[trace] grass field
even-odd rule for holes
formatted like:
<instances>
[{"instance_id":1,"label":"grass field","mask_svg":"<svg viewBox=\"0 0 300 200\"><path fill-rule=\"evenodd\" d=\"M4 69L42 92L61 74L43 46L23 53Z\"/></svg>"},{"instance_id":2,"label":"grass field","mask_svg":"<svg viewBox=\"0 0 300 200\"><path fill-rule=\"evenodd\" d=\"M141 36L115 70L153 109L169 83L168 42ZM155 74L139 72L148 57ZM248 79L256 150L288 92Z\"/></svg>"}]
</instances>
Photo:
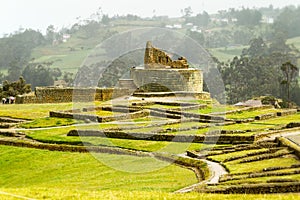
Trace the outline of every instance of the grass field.
<instances>
[{"instance_id":1,"label":"grass field","mask_svg":"<svg viewBox=\"0 0 300 200\"><path fill-rule=\"evenodd\" d=\"M298 195L289 194L281 195L227 195L194 193L176 194L172 192L198 182L193 171L149 157L138 157L97 153L83 153L61 152L6 146L0 146L0 199L19 199L18 195L24 197L42 199L217 199L248 199L297 199ZM134 120L136 124L129 120L125 120L121 123L85 124L81 121L70 119L55 118L49 117L49 110L69 110L73 108L72 103L59 104L15 105L0 105L0 116L30 119L31 121L18 126L30 138L47 143L79 145L83 142L98 146L116 147L125 149L149 152L157 152L169 154L182 154L188 150L196 152L206 148L230 148L234 145L207 145L199 143L183 143L160 141L130 140L95 137L72 137L66 135L71 129L95 129L99 130L116 128L128 132L152 132L156 130L168 130L183 129L202 126L209 123L187 122L172 124L163 124L156 127L144 127L152 124L164 122L168 119L146 117ZM289 156L245 163L238 163L241 159L225 162L226 158L259 152L264 153L268 149L262 148L233 152L209 157L223 163L233 176L242 176L233 174L256 172L272 166L288 167L299 162L295 157ZM204 134L208 131L216 129L248 131L249 132L233 133L233 135L252 135L267 129L281 127L287 123L300 121L300 114L246 123L212 127L195 130L168 132L177 134ZM276 112L276 110L265 109L257 111L244 111L231 116L233 118L243 119L260 114ZM233 184L248 183L250 178L228 181L220 185L220 187ZM251 182L266 182L278 177L273 176L253 178ZM295 180L299 180L299 175L292 175L283 177ZM103 116L110 116L112 112L94 112ZM79 108L89 106L83 103L75 106ZM228 110L235 110L234 106L224 106ZM212 112L209 106L204 112ZM103 102L96 102L95 105L103 105Z\"/></svg>"},{"instance_id":2,"label":"grass field","mask_svg":"<svg viewBox=\"0 0 300 200\"><path fill-rule=\"evenodd\" d=\"M1 188L29 188L34 187L63 189L61 190L74 189L95 191L108 190L135 191L160 191L171 192L197 182L194 172L174 165L169 165L163 162L148 158L139 158L128 156L102 154L97 156L101 157L100 162L91 155L86 153L53 152L47 151L13 147L0 146L0 166L0 182ZM101 163L101 159L113 166L117 166L123 163L127 168L124 165L124 170L129 170L123 172ZM145 169L149 168L150 172L138 173ZM137 173L132 173L133 170ZM139 164L134 162L140 162ZM157 170L151 170L152 168Z\"/></svg>"},{"instance_id":3,"label":"grass field","mask_svg":"<svg viewBox=\"0 0 300 200\"><path fill-rule=\"evenodd\" d=\"M219 48L209 49L208 51L215 57L219 59L219 61L223 62L227 62L231 60L236 56L240 56L242 52L243 49L247 47L245 46L239 46L241 47L237 47Z\"/></svg>"},{"instance_id":4,"label":"grass field","mask_svg":"<svg viewBox=\"0 0 300 200\"><path fill-rule=\"evenodd\" d=\"M160 200L185 200L187 199L196 200L247 200L299 200L299 194L289 194L261 195L237 195L207 194L191 193L181 194L177 194L158 191L117 191L113 190L93 191L93 192L84 190L66 189L49 188L31 187L32 188L8 189L0 189L1 193L0 191L0 198L10 200L23 199L21 198L12 197L12 195L18 195L29 198L28 197L40 199L52 199L56 200L61 199L71 199L96 200L100 199L115 200L127 200L136 199L151 200L155 199ZM2 194L5 192L7 194Z\"/></svg>"},{"instance_id":5,"label":"grass field","mask_svg":"<svg viewBox=\"0 0 300 200\"><path fill-rule=\"evenodd\" d=\"M72 103L64 103L60 104L14 104L0 105L0 116L4 116L8 117L26 119L36 119L49 116L49 111L52 110L61 110L72 109Z\"/></svg>"}]
</instances>

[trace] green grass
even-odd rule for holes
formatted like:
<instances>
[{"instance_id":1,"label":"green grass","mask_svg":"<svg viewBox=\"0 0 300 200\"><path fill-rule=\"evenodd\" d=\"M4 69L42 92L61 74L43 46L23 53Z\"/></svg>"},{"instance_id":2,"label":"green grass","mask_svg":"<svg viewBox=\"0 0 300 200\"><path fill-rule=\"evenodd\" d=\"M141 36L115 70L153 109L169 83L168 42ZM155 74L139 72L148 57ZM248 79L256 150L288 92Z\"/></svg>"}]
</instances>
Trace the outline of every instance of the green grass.
<instances>
[{"instance_id":1,"label":"green grass","mask_svg":"<svg viewBox=\"0 0 300 200\"><path fill-rule=\"evenodd\" d=\"M299 160L293 157L283 157L279 158L269 159L265 160L239 164L238 161L234 161L228 162L227 161L226 166L230 171L230 173L240 173L255 172L263 170L265 168L277 166L284 167L290 166L294 164L299 164Z\"/></svg>"},{"instance_id":2,"label":"green grass","mask_svg":"<svg viewBox=\"0 0 300 200\"><path fill-rule=\"evenodd\" d=\"M241 151L230 153L223 154L214 156L210 156L208 157L218 162L223 162L227 159L233 157L241 156L251 153L258 152L262 152L266 150L267 149L260 149L256 150L257 149L253 150L249 150Z\"/></svg>"},{"instance_id":3,"label":"green grass","mask_svg":"<svg viewBox=\"0 0 300 200\"><path fill-rule=\"evenodd\" d=\"M93 154L93 156L87 153L54 152L48 151L14 147L4 146L0 146L0 181L1 189L26 189L38 187L65 190L71 189L76 190L100 191L105 190L128 191L161 191L170 192L192 184L197 182L195 175L192 171L151 158L142 158L129 156L102 154ZM119 167L126 171L120 171L116 169Z\"/></svg>"},{"instance_id":4,"label":"green grass","mask_svg":"<svg viewBox=\"0 0 300 200\"><path fill-rule=\"evenodd\" d=\"M241 180L237 180L227 181L223 183L222 184L222 185L235 184L246 184L250 182L253 183L266 183L268 181L276 179L282 179L287 180L285 179L294 180L300 180L300 174L295 174L293 175L277 176L257 177L259 178L246 178Z\"/></svg>"},{"instance_id":5,"label":"green grass","mask_svg":"<svg viewBox=\"0 0 300 200\"><path fill-rule=\"evenodd\" d=\"M191 193L179 194L169 193L161 191L126 191L106 190L96 191L77 189L60 189L56 188L34 187L29 188L4 188L0 188L0 191L11 193L11 195L19 195L21 196L39 199L52 199L56 200L65 199L71 199L94 200L104 199L111 200L129 200L136 199L151 200L155 199L160 200L185 200L189 199L198 200L198 199L205 200L275 200L299 200L299 194L275 194L269 195L261 194L257 195L235 194L225 195L227 194L215 194ZM0 198L10 200L14 200L19 199L13 197L8 194L0 194Z\"/></svg>"},{"instance_id":6,"label":"green grass","mask_svg":"<svg viewBox=\"0 0 300 200\"><path fill-rule=\"evenodd\" d=\"M144 151L154 152L156 151L161 152L178 153L182 153L187 150L198 150L209 146L201 144L195 143L191 144L187 143L167 142L163 142L140 140L127 140L110 138L92 137L75 137L67 136L68 131L75 129L77 127L64 127L62 128L56 129L36 130L26 131L26 134L31 138L40 141L44 142L57 143L62 143L81 144L82 141L90 143L94 145L102 145L106 146L119 147ZM81 127L86 129L88 128L95 129L96 126L89 127ZM111 124L107 124L108 127Z\"/></svg>"},{"instance_id":7,"label":"green grass","mask_svg":"<svg viewBox=\"0 0 300 200\"><path fill-rule=\"evenodd\" d=\"M163 129L174 128L188 128L200 126L207 125L207 123L195 122L183 122L185 123L180 123L168 125L162 126Z\"/></svg>"},{"instance_id":8,"label":"green grass","mask_svg":"<svg viewBox=\"0 0 300 200\"><path fill-rule=\"evenodd\" d=\"M281 110L275 109L265 109L263 110L247 111L242 111L237 113L231 114L227 114L226 117L230 119L243 119L254 118L256 116L266 114L273 113L275 113Z\"/></svg>"},{"instance_id":9,"label":"green grass","mask_svg":"<svg viewBox=\"0 0 300 200\"><path fill-rule=\"evenodd\" d=\"M75 74L83 62L90 52L90 50L80 50L72 51L65 49L62 50L58 48L57 50L59 51L55 52L51 52L51 54L45 54L33 61L37 63L46 62L53 62L53 63L52 67L56 67L61 69L59 70L71 72ZM38 51L45 52L43 49L44 47L39 48L34 51ZM34 53L32 54L36 54L38 53ZM46 47L46 48L50 48L48 47Z\"/></svg>"},{"instance_id":10,"label":"green grass","mask_svg":"<svg viewBox=\"0 0 300 200\"><path fill-rule=\"evenodd\" d=\"M63 110L72 109L72 103L62 103L60 104L16 104L0 105L0 116L5 116L14 118L31 119L36 119L45 117L49 116L49 111L52 110Z\"/></svg>"},{"instance_id":11,"label":"green grass","mask_svg":"<svg viewBox=\"0 0 300 200\"><path fill-rule=\"evenodd\" d=\"M67 103L57 103L35 104L4 104L6 105L1 104L0 107L0 117L8 117L26 119L35 119L47 117L49 116L49 111L62 111L74 109L74 108L79 109L86 107L94 106L107 105L110 103L108 102L103 102L95 101L97 102L75 103L73 105L73 102Z\"/></svg>"},{"instance_id":12,"label":"green grass","mask_svg":"<svg viewBox=\"0 0 300 200\"><path fill-rule=\"evenodd\" d=\"M258 124L265 124L280 125L287 124L291 122L300 122L300 113L296 113L298 114L292 115L281 117L274 118L272 119L264 120L256 122Z\"/></svg>"},{"instance_id":13,"label":"green grass","mask_svg":"<svg viewBox=\"0 0 300 200\"><path fill-rule=\"evenodd\" d=\"M66 126L71 125L79 123L82 123L82 121L74 120L76 119L62 118L46 117L44 118L40 118L36 119L31 122L26 123L22 123L19 127L24 128L40 128L49 127Z\"/></svg>"},{"instance_id":14,"label":"green grass","mask_svg":"<svg viewBox=\"0 0 300 200\"><path fill-rule=\"evenodd\" d=\"M237 107L229 105L208 105L207 107L202 109L196 109L186 111L189 112L199 114L208 114L213 113L224 112L238 109Z\"/></svg>"},{"instance_id":15,"label":"green grass","mask_svg":"<svg viewBox=\"0 0 300 200\"><path fill-rule=\"evenodd\" d=\"M209 49L209 52L214 56L220 60L218 61L224 62L228 62L226 61L231 60L236 56L240 56L242 52L242 50L247 46L243 46L239 47L235 47L223 48L219 48Z\"/></svg>"},{"instance_id":16,"label":"green grass","mask_svg":"<svg viewBox=\"0 0 300 200\"><path fill-rule=\"evenodd\" d=\"M298 49L300 49L300 37L293 37L295 38L291 38L287 40L287 44L292 44Z\"/></svg>"}]
</instances>

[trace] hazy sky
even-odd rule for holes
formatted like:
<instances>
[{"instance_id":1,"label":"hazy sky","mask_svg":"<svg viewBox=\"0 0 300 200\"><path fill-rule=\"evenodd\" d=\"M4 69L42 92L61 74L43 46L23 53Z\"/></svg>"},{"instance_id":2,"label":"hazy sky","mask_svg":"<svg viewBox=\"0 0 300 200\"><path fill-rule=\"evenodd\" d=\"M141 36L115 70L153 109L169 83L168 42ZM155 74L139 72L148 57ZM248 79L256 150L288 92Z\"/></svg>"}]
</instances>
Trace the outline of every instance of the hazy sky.
<instances>
[{"instance_id":1,"label":"hazy sky","mask_svg":"<svg viewBox=\"0 0 300 200\"><path fill-rule=\"evenodd\" d=\"M180 16L181 14L180 10L189 6L191 6L195 14L205 10L211 13L215 13L219 10L231 8L251 7L258 7L267 6L271 4L275 7L282 7L288 5L300 5L300 0L181 0L183 1L175 0L1 0L0 15L0 36L4 33L10 33L17 30L21 27L44 31L48 25L52 24L56 27L68 26L75 22L77 17L87 18L101 7L104 13L112 16L117 14L124 15L129 13L139 15L144 17L149 16L153 16L155 9L155 14L158 15Z\"/></svg>"}]
</instances>

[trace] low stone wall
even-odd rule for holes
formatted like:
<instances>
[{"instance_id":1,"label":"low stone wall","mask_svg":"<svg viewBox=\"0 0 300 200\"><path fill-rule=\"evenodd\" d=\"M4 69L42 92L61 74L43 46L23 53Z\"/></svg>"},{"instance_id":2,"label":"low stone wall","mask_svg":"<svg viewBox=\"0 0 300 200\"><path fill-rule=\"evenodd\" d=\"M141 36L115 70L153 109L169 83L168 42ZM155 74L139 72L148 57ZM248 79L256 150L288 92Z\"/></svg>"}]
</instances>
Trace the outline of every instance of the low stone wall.
<instances>
[{"instance_id":1,"label":"low stone wall","mask_svg":"<svg viewBox=\"0 0 300 200\"><path fill-rule=\"evenodd\" d=\"M28 121L26 120L13 118L5 117L0 117L0 123L4 122L5 123L20 123Z\"/></svg>"},{"instance_id":2,"label":"low stone wall","mask_svg":"<svg viewBox=\"0 0 300 200\"><path fill-rule=\"evenodd\" d=\"M260 106L246 107L243 108L232 110L227 111L223 112L216 112L210 114L212 115L220 115L231 114L238 113L246 111L254 111L259 110L270 109L275 108L271 105L264 105Z\"/></svg>"},{"instance_id":3,"label":"low stone wall","mask_svg":"<svg viewBox=\"0 0 300 200\"><path fill-rule=\"evenodd\" d=\"M77 102L100 101L105 101L122 96L130 94L128 89L108 88L66 88L36 87L35 92L26 95L16 96L16 104L22 104L45 103L56 103L73 102Z\"/></svg>"},{"instance_id":4,"label":"low stone wall","mask_svg":"<svg viewBox=\"0 0 300 200\"><path fill-rule=\"evenodd\" d=\"M132 94L134 95L132 96L139 97L149 98L156 97L160 98L165 97L178 97L176 98L185 97L189 97L194 98L200 100L211 100L210 93L204 92L136 92Z\"/></svg>"},{"instance_id":5,"label":"low stone wall","mask_svg":"<svg viewBox=\"0 0 300 200\"><path fill-rule=\"evenodd\" d=\"M205 114L200 114L185 112L174 110L165 109L159 108L150 108L151 111L153 112L153 111L161 113L165 115L165 116L175 116L175 120L178 115L181 119L181 117L192 118L202 120L206 120L206 122L219 122L230 121L221 116L217 116ZM169 117L171 118L173 117Z\"/></svg>"},{"instance_id":6,"label":"low stone wall","mask_svg":"<svg viewBox=\"0 0 300 200\"><path fill-rule=\"evenodd\" d=\"M281 193L299 193L300 191L300 182L294 182L296 183L290 182L292 183L270 183L262 184L244 185L240 185L230 186L225 188L207 189L206 190L200 189L199 192L215 193L232 194L260 194Z\"/></svg>"},{"instance_id":7,"label":"low stone wall","mask_svg":"<svg viewBox=\"0 0 300 200\"><path fill-rule=\"evenodd\" d=\"M102 117L91 114L71 113L56 111L50 111L49 114L50 117L64 118L68 118L82 120L88 120L96 122L100 122L100 123L104 122L119 121L117 120L133 119L140 118L149 116L149 111L147 110L143 110L141 111L134 112L132 113L128 113L111 116Z\"/></svg>"},{"instance_id":8,"label":"low stone wall","mask_svg":"<svg viewBox=\"0 0 300 200\"><path fill-rule=\"evenodd\" d=\"M88 130L72 130L66 135L71 136L79 136L79 135L83 137L101 137L116 138L123 139L140 140L161 141L184 142L203 143L203 142L215 144L215 143L220 144L246 143L253 143L255 137L251 136L236 136L226 135L216 136L194 135L186 135L170 134L136 133L129 133L118 131L110 131Z\"/></svg>"},{"instance_id":9,"label":"low stone wall","mask_svg":"<svg viewBox=\"0 0 300 200\"><path fill-rule=\"evenodd\" d=\"M266 113L268 114L264 114L257 116L255 116L255 120L264 120L274 118L278 115L275 113Z\"/></svg>"},{"instance_id":10,"label":"low stone wall","mask_svg":"<svg viewBox=\"0 0 300 200\"><path fill-rule=\"evenodd\" d=\"M286 146L287 147L291 150L294 151L295 155L299 158L300 158L300 146L299 146L293 142L286 138L282 137L278 138L277 139L278 143L282 146Z\"/></svg>"},{"instance_id":11,"label":"low stone wall","mask_svg":"<svg viewBox=\"0 0 300 200\"><path fill-rule=\"evenodd\" d=\"M277 112L277 116L283 116L292 115L297 113L297 109L290 109L288 110L284 110L280 112Z\"/></svg>"},{"instance_id":12,"label":"low stone wall","mask_svg":"<svg viewBox=\"0 0 300 200\"><path fill-rule=\"evenodd\" d=\"M288 124L287 123L286 128L293 128L300 127L300 122L292 122Z\"/></svg>"}]
</instances>

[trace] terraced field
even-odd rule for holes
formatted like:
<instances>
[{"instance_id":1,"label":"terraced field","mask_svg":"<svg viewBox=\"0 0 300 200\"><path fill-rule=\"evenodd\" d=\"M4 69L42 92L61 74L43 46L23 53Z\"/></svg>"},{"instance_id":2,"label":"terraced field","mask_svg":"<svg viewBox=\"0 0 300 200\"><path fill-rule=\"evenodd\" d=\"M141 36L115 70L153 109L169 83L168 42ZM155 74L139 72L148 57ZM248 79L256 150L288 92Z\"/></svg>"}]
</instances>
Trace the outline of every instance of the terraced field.
<instances>
[{"instance_id":1,"label":"terraced field","mask_svg":"<svg viewBox=\"0 0 300 200\"><path fill-rule=\"evenodd\" d=\"M275 109L270 106L248 107L221 106L213 108L212 102L177 102L166 99L161 101L143 100L131 100L128 105L105 102L95 102L93 108L86 104L75 105L69 104L14 105L0 106L0 118L2 129L0 130L1 166L1 181L0 195L13 198L10 194L39 198L44 194L46 199L59 198L63 191L68 190L66 198L78 198L97 199L101 194L110 198L115 196L128 200L132 195L143 196L164 197L171 199L207 198L221 199L222 195L212 195L203 193L299 193L300 178L299 174L300 168L299 153L295 142L290 145L290 141L298 141L298 135L294 134L282 139L277 138L287 132L292 133L299 130L300 114L294 109ZM209 161L223 166L227 172L220 177L213 177L214 169L206 167ZM257 199L258 196L248 196L230 195L225 199ZM176 191L193 191L197 193L183 194L170 194ZM275 197L294 199L295 195L278 195ZM216 179L217 183L209 184L212 178ZM275 196L266 196L265 199L271 199ZM95 196L86 195L91 191ZM33 192L39 186L39 192ZM80 188L80 192L75 192L76 188ZM8 168L18 170L9 171Z\"/></svg>"}]
</instances>

